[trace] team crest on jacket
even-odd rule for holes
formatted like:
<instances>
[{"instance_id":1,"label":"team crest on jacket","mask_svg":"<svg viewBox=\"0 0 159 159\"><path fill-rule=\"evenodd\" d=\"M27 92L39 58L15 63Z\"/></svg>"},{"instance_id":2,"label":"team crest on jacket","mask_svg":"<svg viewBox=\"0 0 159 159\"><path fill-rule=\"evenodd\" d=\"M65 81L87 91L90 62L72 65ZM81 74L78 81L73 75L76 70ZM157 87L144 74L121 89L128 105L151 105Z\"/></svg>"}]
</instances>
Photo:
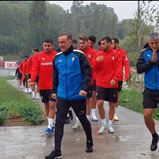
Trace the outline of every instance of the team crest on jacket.
<instances>
[{"instance_id":1,"label":"team crest on jacket","mask_svg":"<svg viewBox=\"0 0 159 159\"><path fill-rule=\"evenodd\" d=\"M74 61L75 57L72 57L72 61Z\"/></svg>"},{"instance_id":2,"label":"team crest on jacket","mask_svg":"<svg viewBox=\"0 0 159 159\"><path fill-rule=\"evenodd\" d=\"M112 56L112 60L114 60L114 56Z\"/></svg>"},{"instance_id":3,"label":"team crest on jacket","mask_svg":"<svg viewBox=\"0 0 159 159\"><path fill-rule=\"evenodd\" d=\"M91 56L89 53L88 57L90 58Z\"/></svg>"}]
</instances>

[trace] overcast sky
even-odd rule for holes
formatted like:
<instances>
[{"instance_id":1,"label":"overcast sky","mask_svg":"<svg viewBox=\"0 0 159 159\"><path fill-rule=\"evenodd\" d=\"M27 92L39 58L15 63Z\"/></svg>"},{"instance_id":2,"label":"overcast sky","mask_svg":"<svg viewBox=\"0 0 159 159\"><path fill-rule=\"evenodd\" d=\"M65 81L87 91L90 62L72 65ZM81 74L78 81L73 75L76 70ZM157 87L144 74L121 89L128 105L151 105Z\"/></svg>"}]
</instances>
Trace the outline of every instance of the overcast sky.
<instances>
[{"instance_id":1,"label":"overcast sky","mask_svg":"<svg viewBox=\"0 0 159 159\"><path fill-rule=\"evenodd\" d=\"M97 4L104 4L108 7L110 7L114 8L114 11L117 15L120 22L123 19L127 19L134 18L134 14L137 9L138 5L138 1L83 1L83 5L86 5L92 3L90 2L95 2ZM59 5L65 10L70 9L71 6L73 1L50 1L48 2L53 3ZM155 6L159 8L159 1L157 1L153 2L155 1L151 2L151 3L157 5Z\"/></svg>"}]
</instances>

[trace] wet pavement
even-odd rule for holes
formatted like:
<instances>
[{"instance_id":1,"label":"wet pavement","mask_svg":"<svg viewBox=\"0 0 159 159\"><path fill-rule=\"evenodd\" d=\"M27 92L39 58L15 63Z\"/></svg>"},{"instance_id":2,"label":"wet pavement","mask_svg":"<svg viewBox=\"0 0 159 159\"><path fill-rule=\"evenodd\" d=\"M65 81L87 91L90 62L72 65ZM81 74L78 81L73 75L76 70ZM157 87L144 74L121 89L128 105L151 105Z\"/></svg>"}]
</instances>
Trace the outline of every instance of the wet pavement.
<instances>
[{"instance_id":1,"label":"wet pavement","mask_svg":"<svg viewBox=\"0 0 159 159\"><path fill-rule=\"evenodd\" d=\"M86 141L84 132L82 128L75 132L72 128L75 122L74 120L69 123L65 125L64 131L64 135L62 143L62 154L64 159L159 159L159 148L154 152L150 152L151 136L144 123L143 115L119 106L118 115L120 120L116 122L113 122L114 134L109 134L107 130L101 136L97 133L101 125L101 121L95 122L91 121L94 143L94 151L91 153L85 153L85 143ZM54 137L47 138L44 134L45 126L22 126L8 127L2 126L0 129L0 159L43 159L52 151L54 144ZM17 82L18 81L14 80L7 81L17 88ZM106 101L105 106L107 120L108 122L108 106ZM156 128L159 134L159 121L154 120L156 124ZM43 104L39 101L35 100L43 107ZM98 112L97 115L99 117Z\"/></svg>"}]
</instances>

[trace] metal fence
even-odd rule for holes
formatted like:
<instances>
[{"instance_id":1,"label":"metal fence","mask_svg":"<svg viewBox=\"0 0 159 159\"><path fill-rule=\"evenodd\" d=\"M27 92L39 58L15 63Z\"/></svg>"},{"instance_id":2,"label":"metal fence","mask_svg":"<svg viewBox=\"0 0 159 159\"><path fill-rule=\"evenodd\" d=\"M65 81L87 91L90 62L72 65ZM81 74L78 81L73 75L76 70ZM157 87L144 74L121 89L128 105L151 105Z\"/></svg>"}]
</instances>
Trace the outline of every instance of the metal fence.
<instances>
[{"instance_id":1,"label":"metal fence","mask_svg":"<svg viewBox=\"0 0 159 159\"><path fill-rule=\"evenodd\" d=\"M15 73L16 69L10 68L4 68L0 67L0 77L5 76L15 76Z\"/></svg>"}]
</instances>

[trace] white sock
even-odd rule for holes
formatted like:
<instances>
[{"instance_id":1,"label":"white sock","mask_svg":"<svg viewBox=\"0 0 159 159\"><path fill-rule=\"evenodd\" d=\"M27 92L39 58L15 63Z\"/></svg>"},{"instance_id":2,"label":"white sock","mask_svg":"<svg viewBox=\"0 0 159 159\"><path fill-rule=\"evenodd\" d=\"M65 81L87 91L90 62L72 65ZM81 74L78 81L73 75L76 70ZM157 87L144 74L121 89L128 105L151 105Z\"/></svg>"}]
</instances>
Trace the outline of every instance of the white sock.
<instances>
[{"instance_id":1,"label":"white sock","mask_svg":"<svg viewBox=\"0 0 159 159\"><path fill-rule=\"evenodd\" d=\"M114 120L109 120L109 125L112 125L113 121Z\"/></svg>"},{"instance_id":2,"label":"white sock","mask_svg":"<svg viewBox=\"0 0 159 159\"><path fill-rule=\"evenodd\" d=\"M106 120L107 119L101 119L102 124L103 124L107 125Z\"/></svg>"},{"instance_id":3,"label":"white sock","mask_svg":"<svg viewBox=\"0 0 159 159\"><path fill-rule=\"evenodd\" d=\"M95 117L96 115L96 109L91 109L92 115L92 117Z\"/></svg>"},{"instance_id":4,"label":"white sock","mask_svg":"<svg viewBox=\"0 0 159 159\"><path fill-rule=\"evenodd\" d=\"M32 91L32 94L35 95L35 91Z\"/></svg>"},{"instance_id":5,"label":"white sock","mask_svg":"<svg viewBox=\"0 0 159 159\"><path fill-rule=\"evenodd\" d=\"M118 107L115 107L115 114L117 114Z\"/></svg>"},{"instance_id":6,"label":"white sock","mask_svg":"<svg viewBox=\"0 0 159 159\"><path fill-rule=\"evenodd\" d=\"M90 115L86 115L87 119L89 120L90 119Z\"/></svg>"},{"instance_id":7,"label":"white sock","mask_svg":"<svg viewBox=\"0 0 159 159\"><path fill-rule=\"evenodd\" d=\"M48 123L49 121L49 117L47 117Z\"/></svg>"},{"instance_id":8,"label":"white sock","mask_svg":"<svg viewBox=\"0 0 159 159\"><path fill-rule=\"evenodd\" d=\"M50 118L48 120L48 128L51 129L52 129L53 125L54 119Z\"/></svg>"}]
</instances>

